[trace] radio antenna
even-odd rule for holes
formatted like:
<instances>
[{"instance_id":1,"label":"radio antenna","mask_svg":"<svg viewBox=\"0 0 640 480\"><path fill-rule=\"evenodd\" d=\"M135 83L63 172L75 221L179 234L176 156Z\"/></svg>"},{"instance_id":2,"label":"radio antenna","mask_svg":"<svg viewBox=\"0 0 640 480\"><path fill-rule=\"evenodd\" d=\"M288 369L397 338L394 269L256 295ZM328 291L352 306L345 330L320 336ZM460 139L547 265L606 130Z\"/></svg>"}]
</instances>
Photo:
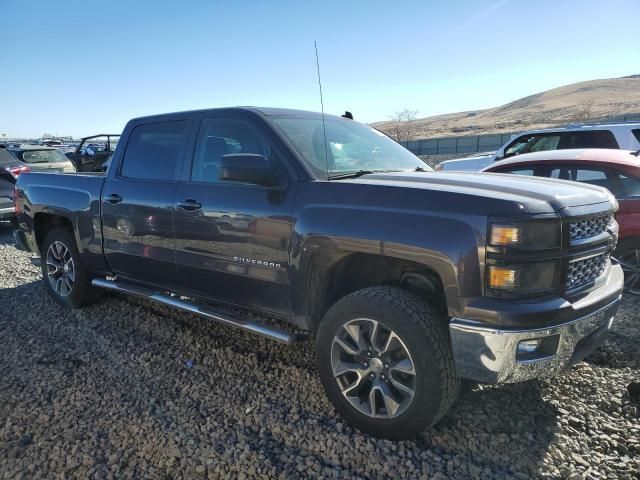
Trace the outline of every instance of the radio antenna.
<instances>
[{"instance_id":1,"label":"radio antenna","mask_svg":"<svg viewBox=\"0 0 640 480\"><path fill-rule=\"evenodd\" d=\"M326 133L325 118L323 100L323 95L321 81L317 43L318 42L314 41L315 55L316 59L317 73L319 89L320 96L321 110L322 118L323 134L324 142L325 160L327 171L327 178L329 175L329 165L328 161L327 140Z\"/></svg>"}]
</instances>

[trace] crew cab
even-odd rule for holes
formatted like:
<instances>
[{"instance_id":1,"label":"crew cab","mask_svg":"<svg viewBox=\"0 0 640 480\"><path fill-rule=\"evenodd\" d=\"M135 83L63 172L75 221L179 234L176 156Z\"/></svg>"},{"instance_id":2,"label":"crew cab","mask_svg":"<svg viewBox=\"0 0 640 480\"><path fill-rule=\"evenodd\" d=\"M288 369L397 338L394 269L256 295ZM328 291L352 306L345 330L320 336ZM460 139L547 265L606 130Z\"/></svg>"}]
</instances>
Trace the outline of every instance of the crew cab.
<instances>
[{"instance_id":1,"label":"crew cab","mask_svg":"<svg viewBox=\"0 0 640 480\"><path fill-rule=\"evenodd\" d=\"M456 399L461 378L488 383L517 382L558 373L586 356L602 342L615 317L624 283L622 269L609 259L618 235L616 199L604 188L546 179L494 174L434 173L426 164L383 134L351 119L294 110L247 107L193 111L132 119L126 126L106 174L26 174L17 180L18 245L40 256L44 283L53 300L68 308L80 308L97 301L105 289L135 295L288 344L315 337L319 377L332 404L349 422L368 434L395 439L412 438L441 419Z\"/></svg>"},{"instance_id":2,"label":"crew cab","mask_svg":"<svg viewBox=\"0 0 640 480\"><path fill-rule=\"evenodd\" d=\"M480 171L496 162L514 157L523 154L555 150L592 148L593 149L619 149L636 151L640 149L640 123L623 123L619 124L574 124L564 127L526 131L514 136L495 153L445 161L436 166L436 171Z\"/></svg>"}]
</instances>

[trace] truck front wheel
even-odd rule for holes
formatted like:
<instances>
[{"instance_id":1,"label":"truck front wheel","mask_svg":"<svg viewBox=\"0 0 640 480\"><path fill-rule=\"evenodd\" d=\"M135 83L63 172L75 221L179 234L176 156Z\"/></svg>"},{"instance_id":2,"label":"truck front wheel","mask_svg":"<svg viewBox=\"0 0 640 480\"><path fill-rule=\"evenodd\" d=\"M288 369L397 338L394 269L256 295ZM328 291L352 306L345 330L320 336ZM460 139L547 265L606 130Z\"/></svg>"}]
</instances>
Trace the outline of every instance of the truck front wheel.
<instances>
[{"instance_id":1,"label":"truck front wheel","mask_svg":"<svg viewBox=\"0 0 640 480\"><path fill-rule=\"evenodd\" d=\"M56 228L49 231L45 237L41 250L41 263L43 279L48 292L55 302L67 308L81 308L96 302L101 296L102 292L98 289L91 286L91 278L87 271L83 268L73 235L67 228Z\"/></svg>"},{"instance_id":2,"label":"truck front wheel","mask_svg":"<svg viewBox=\"0 0 640 480\"><path fill-rule=\"evenodd\" d=\"M445 322L433 311L429 304L413 293L395 287L371 287L353 293L343 298L330 308L320 325L316 340L317 363L321 381L328 397L338 412L357 428L367 434L397 440L413 438L434 424L444 416L455 400L459 386Z\"/></svg>"}]
</instances>

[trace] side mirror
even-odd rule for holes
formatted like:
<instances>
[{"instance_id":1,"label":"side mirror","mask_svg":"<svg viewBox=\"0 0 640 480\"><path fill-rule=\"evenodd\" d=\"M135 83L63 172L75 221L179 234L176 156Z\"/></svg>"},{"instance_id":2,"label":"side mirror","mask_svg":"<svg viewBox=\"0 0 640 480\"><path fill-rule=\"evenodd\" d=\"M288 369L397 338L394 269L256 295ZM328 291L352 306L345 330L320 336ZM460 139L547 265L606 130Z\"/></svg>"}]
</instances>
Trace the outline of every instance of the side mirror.
<instances>
[{"instance_id":1,"label":"side mirror","mask_svg":"<svg viewBox=\"0 0 640 480\"><path fill-rule=\"evenodd\" d=\"M240 153L242 154L229 154L223 155L218 165L219 171L219 179L223 181L233 181L268 186L273 186L278 183L273 166L270 163L264 156L257 154Z\"/></svg>"}]
</instances>

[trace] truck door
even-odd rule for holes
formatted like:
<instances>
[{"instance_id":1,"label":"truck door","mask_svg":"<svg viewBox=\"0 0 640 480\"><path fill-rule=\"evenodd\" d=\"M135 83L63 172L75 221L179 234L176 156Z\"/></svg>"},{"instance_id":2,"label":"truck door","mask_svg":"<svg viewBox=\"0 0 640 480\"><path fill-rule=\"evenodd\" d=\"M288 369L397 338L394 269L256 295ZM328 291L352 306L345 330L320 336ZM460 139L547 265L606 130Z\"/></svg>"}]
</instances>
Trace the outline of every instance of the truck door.
<instances>
[{"instance_id":1,"label":"truck door","mask_svg":"<svg viewBox=\"0 0 640 480\"><path fill-rule=\"evenodd\" d=\"M265 127L250 116L238 113L232 114L205 115L197 119L197 135L193 140L193 154L185 169L183 180L177 187L175 196L176 260L181 281L188 291L200 296L225 303L236 304L286 315L290 313L289 253L293 222L292 213L296 187L295 172L290 171L282 161L282 150L278 150ZM264 155L278 170L279 185L270 187L219 180L218 163L224 154L250 153Z\"/></svg>"},{"instance_id":2,"label":"truck door","mask_svg":"<svg viewBox=\"0 0 640 480\"><path fill-rule=\"evenodd\" d=\"M119 150L110 169L102 193L102 213L104 250L107 262L112 271L120 277L163 287L175 287L177 283L177 272L175 262L175 246L173 218L174 214L173 200L184 155L191 120L184 116L171 116L155 123L133 124L123 138L128 139L125 148Z\"/></svg>"}]
</instances>

